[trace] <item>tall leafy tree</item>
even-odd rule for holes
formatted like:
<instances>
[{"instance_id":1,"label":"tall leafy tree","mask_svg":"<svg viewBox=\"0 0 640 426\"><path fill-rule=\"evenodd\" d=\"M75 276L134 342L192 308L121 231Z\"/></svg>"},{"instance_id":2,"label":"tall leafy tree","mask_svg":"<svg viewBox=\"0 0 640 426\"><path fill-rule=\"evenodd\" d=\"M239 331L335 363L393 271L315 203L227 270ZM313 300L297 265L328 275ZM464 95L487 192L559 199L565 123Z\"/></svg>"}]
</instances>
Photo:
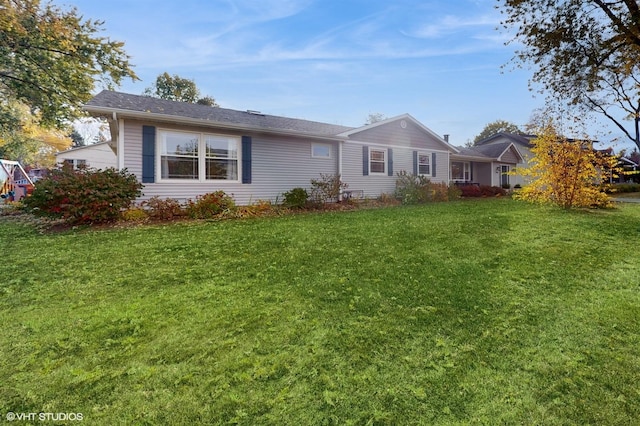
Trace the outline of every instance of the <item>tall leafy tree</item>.
<instances>
[{"instance_id":1,"label":"tall leafy tree","mask_svg":"<svg viewBox=\"0 0 640 426\"><path fill-rule=\"evenodd\" d=\"M553 100L603 114L610 120L631 140L640 148L640 4L634 0L498 0L499 6L505 18L502 24L506 30L517 30L511 42L521 43L522 48L516 52L514 59L516 63L531 65L535 71L531 81L541 84ZM633 124L631 130L625 120L630 120Z\"/></svg>"},{"instance_id":2,"label":"tall leafy tree","mask_svg":"<svg viewBox=\"0 0 640 426\"><path fill-rule=\"evenodd\" d=\"M474 139L474 144L493 135L501 132L517 134L523 134L523 133L516 124L509 122L505 120L497 120L487 124L481 132Z\"/></svg>"},{"instance_id":3,"label":"tall leafy tree","mask_svg":"<svg viewBox=\"0 0 640 426\"><path fill-rule=\"evenodd\" d=\"M144 90L143 94L147 96L156 97L161 99L201 104L215 107L219 106L213 97L207 96L201 97L200 92L193 80L181 77L177 75L170 75L166 71L157 77L155 83Z\"/></svg>"},{"instance_id":4,"label":"tall leafy tree","mask_svg":"<svg viewBox=\"0 0 640 426\"><path fill-rule=\"evenodd\" d=\"M375 113L369 113L366 120L365 125L368 125L376 123L384 120L388 118L382 113L378 112L373 112Z\"/></svg>"},{"instance_id":5,"label":"tall leafy tree","mask_svg":"<svg viewBox=\"0 0 640 426\"><path fill-rule=\"evenodd\" d=\"M580 140L564 138L557 130L552 120L548 120L541 128L536 129L536 137L532 142L533 146L532 151L534 155L529 165L524 168L519 168L517 172L530 181L520 192L514 195L515 198L533 202L555 204L565 209L569 209L577 207L607 207L611 204L608 197L596 183L607 181L609 175L615 166L616 157L593 150L591 141L586 138Z\"/></svg>"},{"instance_id":6,"label":"tall leafy tree","mask_svg":"<svg viewBox=\"0 0 640 426\"><path fill-rule=\"evenodd\" d=\"M76 9L64 10L49 3L43 3L39 0L0 0L0 130L10 130L19 119L11 116L11 102L18 102L26 105L37 114L38 125L48 128L64 128L74 118L82 114L80 106L91 98L94 86L98 81L103 87L112 88L120 84L124 78L137 79L121 42L113 41L99 35L104 23L100 21L84 20Z\"/></svg>"}]
</instances>

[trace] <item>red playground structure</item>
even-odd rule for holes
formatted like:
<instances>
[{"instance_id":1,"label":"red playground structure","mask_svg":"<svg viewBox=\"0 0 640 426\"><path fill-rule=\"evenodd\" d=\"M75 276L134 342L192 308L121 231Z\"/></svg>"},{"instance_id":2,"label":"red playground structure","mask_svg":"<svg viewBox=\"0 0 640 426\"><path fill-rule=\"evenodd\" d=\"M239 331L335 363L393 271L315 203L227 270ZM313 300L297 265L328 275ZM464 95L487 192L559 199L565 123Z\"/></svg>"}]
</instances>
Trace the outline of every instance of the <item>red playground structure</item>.
<instances>
[{"instance_id":1,"label":"red playground structure","mask_svg":"<svg viewBox=\"0 0 640 426\"><path fill-rule=\"evenodd\" d=\"M15 161L0 159L0 199L5 202L10 201L18 201L30 194L34 186L28 175L19 163L20 162Z\"/></svg>"}]
</instances>

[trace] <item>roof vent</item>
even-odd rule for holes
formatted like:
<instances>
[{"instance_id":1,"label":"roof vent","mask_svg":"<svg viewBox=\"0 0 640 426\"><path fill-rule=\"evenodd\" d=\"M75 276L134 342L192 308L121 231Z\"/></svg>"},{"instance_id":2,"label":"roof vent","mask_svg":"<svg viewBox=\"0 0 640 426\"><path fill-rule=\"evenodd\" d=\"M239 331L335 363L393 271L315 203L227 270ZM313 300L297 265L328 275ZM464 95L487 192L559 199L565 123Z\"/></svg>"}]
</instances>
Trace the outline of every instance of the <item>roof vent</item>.
<instances>
[{"instance_id":1,"label":"roof vent","mask_svg":"<svg viewBox=\"0 0 640 426\"><path fill-rule=\"evenodd\" d=\"M444 140L447 142L449 142L449 134L444 134L443 137L444 135Z\"/></svg>"},{"instance_id":2,"label":"roof vent","mask_svg":"<svg viewBox=\"0 0 640 426\"><path fill-rule=\"evenodd\" d=\"M256 115L263 116L265 115L259 111L253 110L246 110L247 113L252 115Z\"/></svg>"}]
</instances>

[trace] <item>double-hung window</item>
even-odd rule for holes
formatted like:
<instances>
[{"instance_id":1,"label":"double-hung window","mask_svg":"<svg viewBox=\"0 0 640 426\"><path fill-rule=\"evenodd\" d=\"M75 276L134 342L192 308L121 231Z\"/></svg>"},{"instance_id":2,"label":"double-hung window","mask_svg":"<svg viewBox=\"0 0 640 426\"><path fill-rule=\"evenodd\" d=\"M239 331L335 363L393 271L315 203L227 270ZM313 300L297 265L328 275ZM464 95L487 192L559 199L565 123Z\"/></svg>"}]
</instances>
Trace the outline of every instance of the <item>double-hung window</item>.
<instances>
[{"instance_id":1,"label":"double-hung window","mask_svg":"<svg viewBox=\"0 0 640 426\"><path fill-rule=\"evenodd\" d=\"M369 170L371 174L386 174L386 158L387 152L385 149L381 149L371 148L369 152Z\"/></svg>"},{"instance_id":2,"label":"double-hung window","mask_svg":"<svg viewBox=\"0 0 640 426\"><path fill-rule=\"evenodd\" d=\"M199 175L199 161L198 157L199 139L199 135L191 133L165 132L161 132L161 147L160 151L161 159L161 179L198 179Z\"/></svg>"},{"instance_id":3,"label":"double-hung window","mask_svg":"<svg viewBox=\"0 0 640 426\"><path fill-rule=\"evenodd\" d=\"M205 135L206 175L206 179L238 180L238 145L236 139L223 136Z\"/></svg>"},{"instance_id":4,"label":"double-hung window","mask_svg":"<svg viewBox=\"0 0 640 426\"><path fill-rule=\"evenodd\" d=\"M418 174L421 175L426 176L430 176L431 174L431 155L427 153L419 153L418 156Z\"/></svg>"},{"instance_id":5,"label":"double-hung window","mask_svg":"<svg viewBox=\"0 0 640 426\"><path fill-rule=\"evenodd\" d=\"M169 131L159 131L160 178L170 180L176 179L185 180L238 180L238 139L234 137L198 133Z\"/></svg>"}]
</instances>

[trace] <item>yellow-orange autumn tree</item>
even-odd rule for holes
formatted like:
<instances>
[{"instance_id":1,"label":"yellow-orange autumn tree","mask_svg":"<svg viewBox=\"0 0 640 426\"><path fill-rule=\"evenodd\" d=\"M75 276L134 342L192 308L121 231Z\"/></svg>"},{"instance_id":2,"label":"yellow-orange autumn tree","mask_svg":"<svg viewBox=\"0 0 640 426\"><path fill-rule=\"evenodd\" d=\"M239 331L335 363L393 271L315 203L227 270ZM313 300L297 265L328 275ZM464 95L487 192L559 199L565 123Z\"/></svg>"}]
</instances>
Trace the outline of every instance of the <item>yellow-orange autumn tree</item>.
<instances>
[{"instance_id":1,"label":"yellow-orange autumn tree","mask_svg":"<svg viewBox=\"0 0 640 426\"><path fill-rule=\"evenodd\" d=\"M616 162L615 158L594 150L590 141L586 138L579 140L565 138L557 132L552 121L548 121L536 130L537 138L532 141L533 146L532 150L533 156L528 167L516 170L530 182L519 192L513 196L517 199L534 202L555 204L565 209L585 207L611 207L611 202L600 186L602 182L606 182Z\"/></svg>"},{"instance_id":2,"label":"yellow-orange autumn tree","mask_svg":"<svg viewBox=\"0 0 640 426\"><path fill-rule=\"evenodd\" d=\"M39 113L31 111L27 105L15 101L6 103L11 109L12 119L14 123L13 129L7 130L0 126L0 158L20 161L24 164L39 167L50 167L55 165L55 153L71 147L72 141L63 131L55 128L46 128L40 125Z\"/></svg>"}]
</instances>

